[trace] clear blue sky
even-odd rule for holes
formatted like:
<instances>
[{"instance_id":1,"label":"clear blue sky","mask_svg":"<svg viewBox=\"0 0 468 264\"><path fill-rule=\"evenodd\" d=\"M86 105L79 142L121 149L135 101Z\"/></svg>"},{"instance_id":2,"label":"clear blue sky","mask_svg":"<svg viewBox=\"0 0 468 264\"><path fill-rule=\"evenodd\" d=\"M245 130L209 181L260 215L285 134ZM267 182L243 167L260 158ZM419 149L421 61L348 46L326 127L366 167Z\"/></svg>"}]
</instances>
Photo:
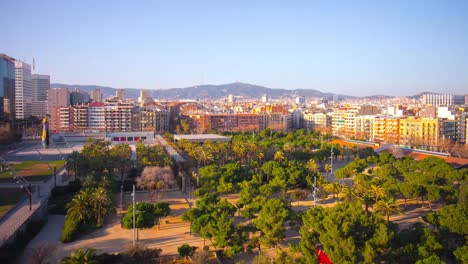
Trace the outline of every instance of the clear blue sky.
<instances>
[{"instance_id":1,"label":"clear blue sky","mask_svg":"<svg viewBox=\"0 0 468 264\"><path fill-rule=\"evenodd\" d=\"M35 56L37 73L51 74L52 82L72 84L91 84L121 87L160 89L206 84L220 84L241 81L276 88L310 88L322 91L353 95L387 94L392 95L410 95L423 91L468 94L468 1L419 0L385 1L218 1L185 0L149 1L43 0L0 1L0 52L31 63Z\"/></svg>"}]
</instances>

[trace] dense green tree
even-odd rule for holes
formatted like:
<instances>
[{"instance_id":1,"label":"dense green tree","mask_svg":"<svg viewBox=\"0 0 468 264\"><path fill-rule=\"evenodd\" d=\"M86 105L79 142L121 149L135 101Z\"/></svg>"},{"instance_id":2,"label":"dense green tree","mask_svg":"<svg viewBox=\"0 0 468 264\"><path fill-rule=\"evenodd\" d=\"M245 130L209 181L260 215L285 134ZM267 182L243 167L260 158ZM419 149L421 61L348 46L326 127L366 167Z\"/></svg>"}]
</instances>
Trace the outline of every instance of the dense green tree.
<instances>
[{"instance_id":1,"label":"dense green tree","mask_svg":"<svg viewBox=\"0 0 468 264\"><path fill-rule=\"evenodd\" d=\"M123 181L124 176L125 172L129 169L132 163L131 158L132 154L132 150L128 144L117 144L112 147L110 151L110 156L113 161L118 169L120 173L121 177L121 181Z\"/></svg>"},{"instance_id":2,"label":"dense green tree","mask_svg":"<svg viewBox=\"0 0 468 264\"><path fill-rule=\"evenodd\" d=\"M68 172L72 171L76 181L79 171L79 167L83 165L83 158L79 152L74 150L71 154L67 156L65 164L65 167Z\"/></svg>"},{"instance_id":3,"label":"dense green tree","mask_svg":"<svg viewBox=\"0 0 468 264\"><path fill-rule=\"evenodd\" d=\"M155 220L154 209L152 204L144 203L136 203L135 224L136 229L143 229L152 228L155 224ZM128 208L127 213L122 219L123 228L128 229L133 229L133 207L131 204Z\"/></svg>"},{"instance_id":4,"label":"dense green tree","mask_svg":"<svg viewBox=\"0 0 468 264\"><path fill-rule=\"evenodd\" d=\"M84 169L87 172L95 174L103 172L105 170L112 171L114 164L110 156L110 142L105 140L99 139L95 139L89 138L86 142L82 149L81 154L84 160L84 164L81 164L80 168Z\"/></svg>"},{"instance_id":5,"label":"dense green tree","mask_svg":"<svg viewBox=\"0 0 468 264\"><path fill-rule=\"evenodd\" d=\"M161 202L157 202L153 204L154 212L155 217L158 219L157 223L159 228L161 219L163 217L169 216L171 211L170 205L169 203Z\"/></svg>"},{"instance_id":6,"label":"dense green tree","mask_svg":"<svg viewBox=\"0 0 468 264\"><path fill-rule=\"evenodd\" d=\"M225 211L218 215L214 216L212 221L208 222L207 231L210 233L211 243L215 248L223 248L231 245L231 241L232 237L235 232L235 229L233 225L234 219L228 214L229 213Z\"/></svg>"},{"instance_id":7,"label":"dense green tree","mask_svg":"<svg viewBox=\"0 0 468 264\"><path fill-rule=\"evenodd\" d=\"M382 219L373 215L368 215L362 208L360 204L354 203L343 203L331 208L325 208L319 207L309 209L303 217L304 224L300 231L301 236L300 247L306 259L310 260L315 256L310 252L314 252L316 243L322 243L324 247L325 251L334 263L358 263L365 262L369 263L375 261L379 256L383 256L385 253L392 235Z\"/></svg>"},{"instance_id":8,"label":"dense green tree","mask_svg":"<svg viewBox=\"0 0 468 264\"><path fill-rule=\"evenodd\" d=\"M187 244L181 244L183 245L179 246L177 250L178 250L179 255L185 258L186 258L192 254L195 251L196 247L193 247Z\"/></svg>"},{"instance_id":9,"label":"dense green tree","mask_svg":"<svg viewBox=\"0 0 468 264\"><path fill-rule=\"evenodd\" d=\"M285 205L283 201L277 198L273 198L266 201L259 213L258 218L253 221L255 227L259 229L261 233L260 240L264 246L276 246L285 236L285 232L284 221L289 216L289 212Z\"/></svg>"}]
</instances>

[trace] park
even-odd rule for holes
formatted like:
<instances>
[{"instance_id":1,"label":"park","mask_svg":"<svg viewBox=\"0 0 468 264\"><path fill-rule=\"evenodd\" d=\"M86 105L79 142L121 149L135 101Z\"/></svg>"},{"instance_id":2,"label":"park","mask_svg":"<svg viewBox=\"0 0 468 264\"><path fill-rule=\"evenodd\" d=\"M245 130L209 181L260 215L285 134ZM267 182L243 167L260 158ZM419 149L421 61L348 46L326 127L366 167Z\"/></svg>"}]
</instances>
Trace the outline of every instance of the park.
<instances>
[{"instance_id":1,"label":"park","mask_svg":"<svg viewBox=\"0 0 468 264\"><path fill-rule=\"evenodd\" d=\"M234 133L228 141L213 141L191 142L183 138L174 143L173 136L169 134L151 141L132 144L112 144L103 140L90 139L78 150L72 150L65 159L47 161L52 167L63 168L59 186L53 186L48 203L49 219L19 257L25 261L32 257L55 263L72 263L73 259L92 258L101 263L135 263L142 259L158 260L162 263L215 263L216 259L224 263L313 263L317 261L316 249L322 251L335 263L354 263L384 261L395 263L426 261L433 263L466 259L467 193L466 180L467 168L455 169L441 159L433 156L419 161L392 151L377 153L373 147L339 144L330 136L300 130L288 133L265 130L258 134ZM18 174L31 179L46 180L50 170L49 165L25 161L13 165ZM7 196L12 200L0 206L4 212L22 197ZM9 176L4 172L0 178Z\"/></svg>"}]
</instances>

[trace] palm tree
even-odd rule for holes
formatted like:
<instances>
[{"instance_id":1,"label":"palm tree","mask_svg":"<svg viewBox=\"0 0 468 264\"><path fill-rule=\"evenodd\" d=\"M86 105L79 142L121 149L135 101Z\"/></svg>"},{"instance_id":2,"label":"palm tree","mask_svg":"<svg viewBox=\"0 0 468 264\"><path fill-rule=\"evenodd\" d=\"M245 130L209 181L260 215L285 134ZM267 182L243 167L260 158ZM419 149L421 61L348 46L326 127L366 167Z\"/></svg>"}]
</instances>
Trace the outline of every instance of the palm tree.
<instances>
[{"instance_id":1,"label":"palm tree","mask_svg":"<svg viewBox=\"0 0 468 264\"><path fill-rule=\"evenodd\" d=\"M107 214L112 207L112 202L108 194L108 192L105 188L101 187L99 187L94 190L91 195L90 200L91 203L95 212L96 212L96 222L98 226L102 225L103 220L102 219L103 216Z\"/></svg>"},{"instance_id":2,"label":"palm tree","mask_svg":"<svg viewBox=\"0 0 468 264\"><path fill-rule=\"evenodd\" d=\"M377 202L381 197L385 196L385 191L382 187L375 185L371 185L370 190L370 191L373 195L375 199L375 203L377 203Z\"/></svg>"},{"instance_id":3,"label":"palm tree","mask_svg":"<svg viewBox=\"0 0 468 264\"><path fill-rule=\"evenodd\" d=\"M371 192L367 191L365 191L359 195L359 198L364 205L365 205L365 210L367 214L369 211L369 207L373 205L374 203L374 198Z\"/></svg>"},{"instance_id":4,"label":"palm tree","mask_svg":"<svg viewBox=\"0 0 468 264\"><path fill-rule=\"evenodd\" d=\"M283 151L279 150L275 152L274 156L274 160L280 163L284 161L285 159L285 157Z\"/></svg>"},{"instance_id":5,"label":"palm tree","mask_svg":"<svg viewBox=\"0 0 468 264\"><path fill-rule=\"evenodd\" d=\"M202 161L204 166L206 166L208 162L213 161L214 159L214 157L212 153L203 147L200 147L199 151L198 152L199 158L200 156L200 161Z\"/></svg>"},{"instance_id":6,"label":"palm tree","mask_svg":"<svg viewBox=\"0 0 468 264\"><path fill-rule=\"evenodd\" d=\"M319 167L315 160L313 159L308 159L310 160L306 163L305 167L309 172L311 175L315 175L318 171Z\"/></svg>"},{"instance_id":7,"label":"palm tree","mask_svg":"<svg viewBox=\"0 0 468 264\"><path fill-rule=\"evenodd\" d=\"M288 158L291 158L290 153L291 155L291 153L294 149L294 147L292 143L288 141L284 144L282 150L283 148L283 151L287 154Z\"/></svg>"},{"instance_id":8,"label":"palm tree","mask_svg":"<svg viewBox=\"0 0 468 264\"><path fill-rule=\"evenodd\" d=\"M64 264L93 264L98 263L95 258L96 258L96 253L94 249L78 249L78 250L71 253L70 257L65 257L67 258L62 259L61 263Z\"/></svg>"},{"instance_id":9,"label":"palm tree","mask_svg":"<svg viewBox=\"0 0 468 264\"><path fill-rule=\"evenodd\" d=\"M80 153L78 151L74 151L69 155L67 156L66 160L65 167L67 171L72 171L76 180L78 172L78 169L81 157Z\"/></svg>"},{"instance_id":10,"label":"palm tree","mask_svg":"<svg viewBox=\"0 0 468 264\"><path fill-rule=\"evenodd\" d=\"M241 165L242 165L242 162L245 157L246 153L246 149L245 144L241 141L235 141L232 146L232 150L234 154L238 159L239 160Z\"/></svg>"},{"instance_id":11,"label":"palm tree","mask_svg":"<svg viewBox=\"0 0 468 264\"><path fill-rule=\"evenodd\" d=\"M81 191L76 195L75 195L71 201L67 206L68 207L67 211L67 215L69 215L81 221L85 222L89 219L90 215L90 199L89 194L85 191Z\"/></svg>"},{"instance_id":12,"label":"palm tree","mask_svg":"<svg viewBox=\"0 0 468 264\"><path fill-rule=\"evenodd\" d=\"M329 183L325 185L325 187L327 191L332 193L334 199L335 197L336 199L336 195L340 192L340 188L341 188L339 184L335 182L331 182L333 183Z\"/></svg>"},{"instance_id":13,"label":"palm tree","mask_svg":"<svg viewBox=\"0 0 468 264\"><path fill-rule=\"evenodd\" d=\"M395 201L393 198L385 198L387 199L382 199L377 202L375 207L376 211L378 211L383 212L386 216L386 220L387 224L389 223L389 219L390 215L397 213L399 214L402 212L399 206Z\"/></svg>"},{"instance_id":14,"label":"palm tree","mask_svg":"<svg viewBox=\"0 0 468 264\"><path fill-rule=\"evenodd\" d=\"M115 163L121 174L121 181L123 181L123 177L125 172L131 165L132 150L128 144L116 144L118 145L113 146L110 152L112 158Z\"/></svg>"},{"instance_id":15,"label":"palm tree","mask_svg":"<svg viewBox=\"0 0 468 264\"><path fill-rule=\"evenodd\" d=\"M349 202L354 201L356 197L356 194L354 190L353 189L346 186L344 186L341 190L341 191L338 195L338 197L342 200Z\"/></svg>"},{"instance_id":16,"label":"palm tree","mask_svg":"<svg viewBox=\"0 0 468 264\"><path fill-rule=\"evenodd\" d=\"M331 172L332 168L331 164L325 164L325 167L324 168L327 173Z\"/></svg>"}]
</instances>

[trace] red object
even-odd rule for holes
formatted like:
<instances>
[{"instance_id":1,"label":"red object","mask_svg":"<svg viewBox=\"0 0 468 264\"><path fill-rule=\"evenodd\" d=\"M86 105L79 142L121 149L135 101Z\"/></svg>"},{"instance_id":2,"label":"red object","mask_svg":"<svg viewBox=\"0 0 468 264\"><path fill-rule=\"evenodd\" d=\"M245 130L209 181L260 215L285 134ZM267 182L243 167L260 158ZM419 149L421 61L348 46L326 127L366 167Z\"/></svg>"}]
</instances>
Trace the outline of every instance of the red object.
<instances>
[{"instance_id":1,"label":"red object","mask_svg":"<svg viewBox=\"0 0 468 264\"><path fill-rule=\"evenodd\" d=\"M332 264L331 260L330 259L326 253L322 250L317 247L316 247L315 251L318 257L319 263L322 264Z\"/></svg>"}]
</instances>

